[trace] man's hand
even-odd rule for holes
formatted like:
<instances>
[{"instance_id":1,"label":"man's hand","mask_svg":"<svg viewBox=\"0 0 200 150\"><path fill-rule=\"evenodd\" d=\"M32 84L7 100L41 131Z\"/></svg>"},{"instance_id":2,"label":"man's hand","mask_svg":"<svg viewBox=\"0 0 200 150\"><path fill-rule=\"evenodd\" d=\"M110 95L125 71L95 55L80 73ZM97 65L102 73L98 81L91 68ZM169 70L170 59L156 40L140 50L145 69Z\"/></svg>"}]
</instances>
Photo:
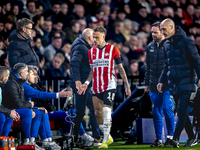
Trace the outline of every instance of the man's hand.
<instances>
[{"instance_id":1,"label":"man's hand","mask_svg":"<svg viewBox=\"0 0 200 150\"><path fill-rule=\"evenodd\" d=\"M33 101L29 101L31 104L31 108L35 107L34 106L34 102Z\"/></svg>"},{"instance_id":2,"label":"man's hand","mask_svg":"<svg viewBox=\"0 0 200 150\"><path fill-rule=\"evenodd\" d=\"M10 117L11 118L15 121L18 121L20 118L19 114L14 110L11 110Z\"/></svg>"},{"instance_id":3,"label":"man's hand","mask_svg":"<svg viewBox=\"0 0 200 150\"><path fill-rule=\"evenodd\" d=\"M34 118L36 114L35 113L32 109L32 118Z\"/></svg>"},{"instance_id":4,"label":"man's hand","mask_svg":"<svg viewBox=\"0 0 200 150\"><path fill-rule=\"evenodd\" d=\"M162 92L163 83L158 83L157 85L157 89L161 94Z\"/></svg>"},{"instance_id":5,"label":"man's hand","mask_svg":"<svg viewBox=\"0 0 200 150\"><path fill-rule=\"evenodd\" d=\"M200 78L198 82L198 87L200 87Z\"/></svg>"},{"instance_id":6,"label":"man's hand","mask_svg":"<svg viewBox=\"0 0 200 150\"><path fill-rule=\"evenodd\" d=\"M59 91L59 97L69 97L67 96L72 95L72 92L70 91L65 91L66 89L67 88L63 89L60 93Z\"/></svg>"},{"instance_id":7,"label":"man's hand","mask_svg":"<svg viewBox=\"0 0 200 150\"><path fill-rule=\"evenodd\" d=\"M78 90L80 89L82 84L81 81L75 81L77 91Z\"/></svg>"},{"instance_id":8,"label":"man's hand","mask_svg":"<svg viewBox=\"0 0 200 150\"><path fill-rule=\"evenodd\" d=\"M87 90L88 85L84 83L84 84L81 85L81 88L76 92L80 95L83 93L84 96L86 90Z\"/></svg>"},{"instance_id":9,"label":"man's hand","mask_svg":"<svg viewBox=\"0 0 200 150\"><path fill-rule=\"evenodd\" d=\"M129 98L131 94L131 90L129 84L130 83L125 83L125 92L127 96L127 98Z\"/></svg>"},{"instance_id":10,"label":"man's hand","mask_svg":"<svg viewBox=\"0 0 200 150\"><path fill-rule=\"evenodd\" d=\"M145 90L144 88L145 93L149 93L149 86L145 86Z\"/></svg>"},{"instance_id":11,"label":"man's hand","mask_svg":"<svg viewBox=\"0 0 200 150\"><path fill-rule=\"evenodd\" d=\"M44 107L39 107L38 110L44 110L46 115L48 112Z\"/></svg>"}]
</instances>

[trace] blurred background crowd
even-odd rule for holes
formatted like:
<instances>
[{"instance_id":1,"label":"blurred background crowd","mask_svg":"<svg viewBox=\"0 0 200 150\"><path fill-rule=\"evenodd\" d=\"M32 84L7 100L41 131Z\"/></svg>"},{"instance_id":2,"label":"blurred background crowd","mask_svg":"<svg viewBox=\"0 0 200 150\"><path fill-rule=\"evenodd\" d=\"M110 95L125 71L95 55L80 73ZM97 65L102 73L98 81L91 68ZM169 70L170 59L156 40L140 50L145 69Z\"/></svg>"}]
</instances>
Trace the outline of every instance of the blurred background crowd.
<instances>
[{"instance_id":1,"label":"blurred background crowd","mask_svg":"<svg viewBox=\"0 0 200 150\"><path fill-rule=\"evenodd\" d=\"M186 32L189 38L191 38L195 43L199 52L200 52L200 4L199 0L5 0L0 2L0 66L9 66L6 49L9 44L9 35L16 27L17 20L23 18L28 18L34 22L31 46L36 52L40 60L40 77L67 77L70 73L69 65L71 50L71 45L75 39L81 35L82 31L86 28L93 28L97 26L102 26L106 28L108 32L106 38L107 42L115 45L120 49L121 53L122 62L128 76L144 76L144 72L141 68L145 63L146 55L145 51L148 44L152 40L151 35L151 24L157 21L161 21L166 18L170 18L174 20L175 24L181 26ZM124 83L118 78L118 85L122 85ZM134 79L133 84L139 82L139 79ZM117 96L121 99L120 95Z\"/></svg>"}]
</instances>

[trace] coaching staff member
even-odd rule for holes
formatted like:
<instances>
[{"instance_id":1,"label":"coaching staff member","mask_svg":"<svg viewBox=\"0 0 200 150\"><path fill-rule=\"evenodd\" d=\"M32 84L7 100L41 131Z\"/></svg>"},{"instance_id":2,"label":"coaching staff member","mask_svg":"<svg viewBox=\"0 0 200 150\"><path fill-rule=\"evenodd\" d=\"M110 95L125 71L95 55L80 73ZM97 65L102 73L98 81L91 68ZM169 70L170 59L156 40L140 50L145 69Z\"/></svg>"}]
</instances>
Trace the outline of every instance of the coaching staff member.
<instances>
[{"instance_id":1,"label":"coaching staff member","mask_svg":"<svg viewBox=\"0 0 200 150\"><path fill-rule=\"evenodd\" d=\"M167 40L163 45L164 51L165 49L167 59L163 70L158 83L157 88L159 92L162 92L163 83L165 78L168 78L168 84L170 92L173 96L177 106L178 115L178 119L174 133L173 139L168 142L176 148L180 147L178 142L182 131L185 128L189 138L187 142L183 147L189 147L197 144L195 137L187 111L188 104L190 97L191 93L195 91L195 70L197 75L198 79L200 79L200 58L196 47L193 41L187 38L185 33L178 25L176 28L174 22L170 19L166 19L161 22L160 28L162 33L163 33Z\"/></svg>"}]
</instances>

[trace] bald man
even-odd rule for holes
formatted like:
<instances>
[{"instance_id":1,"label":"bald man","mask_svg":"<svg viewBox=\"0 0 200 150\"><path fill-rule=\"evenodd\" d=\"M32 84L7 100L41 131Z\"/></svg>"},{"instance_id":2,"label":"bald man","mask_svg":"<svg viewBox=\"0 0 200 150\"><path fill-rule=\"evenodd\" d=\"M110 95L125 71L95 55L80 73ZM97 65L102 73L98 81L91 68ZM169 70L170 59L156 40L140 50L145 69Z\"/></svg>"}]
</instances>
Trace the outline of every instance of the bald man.
<instances>
[{"instance_id":1,"label":"bald man","mask_svg":"<svg viewBox=\"0 0 200 150\"><path fill-rule=\"evenodd\" d=\"M92 93L89 87L84 95L79 95L77 92L80 88L82 84L86 82L90 69L88 54L89 49L93 48L94 43L92 34L93 30L89 28L87 28L82 32L82 36L77 38L73 43L71 47L72 53L70 64L70 86L72 87L74 95L75 95L75 102L76 116L74 120L75 126L74 131L76 146L79 147L77 142L79 127L80 129L80 124L84 116L85 112L85 107L87 106L90 110L90 121L92 128L93 135L94 139L88 139L92 142L88 142L85 146L92 146L94 141L94 146L100 146L100 135L98 131L98 124L94 113L94 109L92 99Z\"/></svg>"},{"instance_id":2,"label":"bald man","mask_svg":"<svg viewBox=\"0 0 200 150\"><path fill-rule=\"evenodd\" d=\"M177 148L179 147L179 140L181 132L185 128L189 138L186 144L182 147L188 147L196 145L197 141L195 137L187 111L188 103L189 102L191 93L195 91L195 71L199 80L200 78L200 58L197 50L193 41L186 37L186 33L179 26L175 26L174 22L170 19L166 19L160 24L161 31L165 37L167 39L163 45L166 55L167 60L166 60L164 68L160 77L159 82L157 86L158 92L162 92L163 83L168 82L170 92L173 96L176 103L178 114L178 119L174 133L173 139L171 139L169 143L174 147ZM200 84L198 81L198 87Z\"/></svg>"}]
</instances>

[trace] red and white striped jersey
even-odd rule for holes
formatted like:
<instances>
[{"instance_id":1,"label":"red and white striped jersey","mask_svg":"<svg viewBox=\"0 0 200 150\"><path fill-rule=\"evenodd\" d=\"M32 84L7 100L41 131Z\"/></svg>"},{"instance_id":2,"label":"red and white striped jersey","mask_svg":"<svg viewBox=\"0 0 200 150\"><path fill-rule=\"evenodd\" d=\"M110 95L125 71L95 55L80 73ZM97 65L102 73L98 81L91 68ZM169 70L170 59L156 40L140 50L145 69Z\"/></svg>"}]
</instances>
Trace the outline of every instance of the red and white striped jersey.
<instances>
[{"instance_id":1,"label":"red and white striped jersey","mask_svg":"<svg viewBox=\"0 0 200 150\"><path fill-rule=\"evenodd\" d=\"M93 80L92 78L93 86L93 92L94 94L101 93L107 90L114 89L116 89L117 83L117 81L115 71L115 59L119 58L120 56L120 52L118 48L111 44L107 43L105 47L102 50L100 49L96 46L89 50L88 54L89 58L90 65L94 66L93 67Z\"/></svg>"}]
</instances>

